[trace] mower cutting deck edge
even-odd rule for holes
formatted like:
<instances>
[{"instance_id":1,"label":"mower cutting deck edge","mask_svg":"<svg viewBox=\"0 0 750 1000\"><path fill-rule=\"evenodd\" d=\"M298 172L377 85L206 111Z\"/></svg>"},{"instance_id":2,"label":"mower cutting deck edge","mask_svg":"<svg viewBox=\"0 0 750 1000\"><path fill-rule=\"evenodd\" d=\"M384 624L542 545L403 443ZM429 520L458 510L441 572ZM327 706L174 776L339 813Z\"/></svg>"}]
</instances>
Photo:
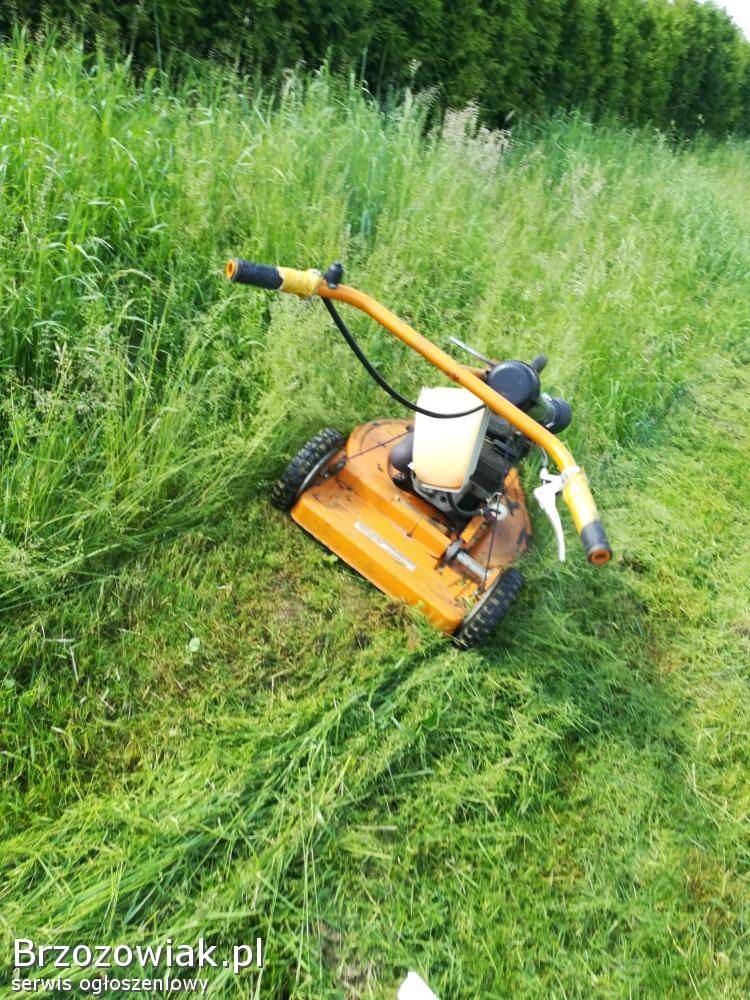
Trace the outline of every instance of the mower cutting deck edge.
<instances>
[{"instance_id":1,"label":"mower cutting deck edge","mask_svg":"<svg viewBox=\"0 0 750 1000\"><path fill-rule=\"evenodd\" d=\"M389 455L393 442L404 438L414 426L405 421L382 420L356 427L345 441L329 429L307 444L305 452L310 462L337 437L338 441L291 506L292 519L391 597L421 606L427 617L440 629L455 634L482 596L496 591L496 584L518 555L527 549L532 529L517 471L510 470L504 482L504 502L496 505L490 520L482 513L469 520L461 530L418 495L404 491L395 485ZM278 507L287 508L295 484L306 471L305 454L291 462L273 496ZM474 615L471 636L485 623ZM520 584L520 574L511 578L513 597Z\"/></svg>"},{"instance_id":2,"label":"mower cutting deck edge","mask_svg":"<svg viewBox=\"0 0 750 1000\"><path fill-rule=\"evenodd\" d=\"M341 285L342 265L332 265L323 277L316 271L301 272L233 259L226 265L229 280L304 296L319 295L353 352L383 389L416 414L413 420L379 420L355 428L347 438L327 428L306 444L288 466L273 491L272 500L308 532L387 594L419 607L438 628L455 636L464 646L476 645L492 632L521 588L522 576L511 564L528 549L532 526L516 466L536 443L559 464L558 476L542 468L542 483L534 493L556 531L560 559L565 557L564 537L555 501L561 491L570 509L590 563L607 562L612 555L584 474L554 433L567 427L573 414L565 401L542 393L539 375L547 360L541 355L529 364L519 361L494 362L455 340L485 365L474 369L459 364L363 293ZM424 389L415 405L396 392L369 363L333 305L332 298L347 302L366 312L463 387Z\"/></svg>"}]
</instances>

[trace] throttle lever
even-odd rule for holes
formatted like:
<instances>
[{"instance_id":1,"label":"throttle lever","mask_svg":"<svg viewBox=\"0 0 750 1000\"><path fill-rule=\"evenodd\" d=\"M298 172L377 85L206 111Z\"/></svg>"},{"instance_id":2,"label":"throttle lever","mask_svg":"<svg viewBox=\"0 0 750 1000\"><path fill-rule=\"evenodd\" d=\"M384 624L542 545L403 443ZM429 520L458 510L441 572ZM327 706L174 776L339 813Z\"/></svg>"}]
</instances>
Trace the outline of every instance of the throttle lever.
<instances>
[{"instance_id":1,"label":"throttle lever","mask_svg":"<svg viewBox=\"0 0 750 1000\"><path fill-rule=\"evenodd\" d=\"M569 467L563 472L557 475L550 473L547 467L543 466L540 471L541 485L534 489L534 495L541 508L550 520L557 540L559 561L564 562L566 557L566 546L562 523L556 504L557 495L561 493L568 479L573 475L580 471L578 466Z\"/></svg>"}]
</instances>

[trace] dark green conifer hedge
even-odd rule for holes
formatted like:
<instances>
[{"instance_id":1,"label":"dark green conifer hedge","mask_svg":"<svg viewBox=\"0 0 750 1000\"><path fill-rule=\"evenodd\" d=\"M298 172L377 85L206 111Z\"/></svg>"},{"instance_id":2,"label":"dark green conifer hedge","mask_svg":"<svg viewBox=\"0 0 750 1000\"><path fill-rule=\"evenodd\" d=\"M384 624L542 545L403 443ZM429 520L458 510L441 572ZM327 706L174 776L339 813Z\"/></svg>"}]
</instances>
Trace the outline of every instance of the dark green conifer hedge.
<instances>
[{"instance_id":1,"label":"dark green conifer hedge","mask_svg":"<svg viewBox=\"0 0 750 1000\"><path fill-rule=\"evenodd\" d=\"M35 29L46 22L69 25L92 41L98 37L131 53L138 65L163 64L180 52L228 60L266 75L301 62L314 67L328 56L334 66L360 68L370 88L379 94L406 84L436 90L444 104L457 105L475 99L493 123L502 123L511 111L536 114L558 108L581 107L597 119L614 115L635 124L648 122L686 134L701 130L717 135L750 131L750 44L720 7L698 0L420 0L351 0L347 2L291 0L40 0L10 0L0 8L0 31L7 34L19 20Z\"/></svg>"}]
</instances>

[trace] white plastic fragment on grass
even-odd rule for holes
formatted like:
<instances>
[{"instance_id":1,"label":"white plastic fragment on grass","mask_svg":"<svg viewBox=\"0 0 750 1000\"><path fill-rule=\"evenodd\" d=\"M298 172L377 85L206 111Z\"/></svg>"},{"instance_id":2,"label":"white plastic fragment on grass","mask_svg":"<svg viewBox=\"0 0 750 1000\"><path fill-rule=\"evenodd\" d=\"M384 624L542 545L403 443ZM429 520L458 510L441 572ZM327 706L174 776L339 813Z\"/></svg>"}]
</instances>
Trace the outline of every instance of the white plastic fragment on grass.
<instances>
[{"instance_id":1,"label":"white plastic fragment on grass","mask_svg":"<svg viewBox=\"0 0 750 1000\"><path fill-rule=\"evenodd\" d=\"M438 1000L437 996L433 993L424 981L415 972L409 972L405 980L401 985L397 994L397 1000Z\"/></svg>"}]
</instances>

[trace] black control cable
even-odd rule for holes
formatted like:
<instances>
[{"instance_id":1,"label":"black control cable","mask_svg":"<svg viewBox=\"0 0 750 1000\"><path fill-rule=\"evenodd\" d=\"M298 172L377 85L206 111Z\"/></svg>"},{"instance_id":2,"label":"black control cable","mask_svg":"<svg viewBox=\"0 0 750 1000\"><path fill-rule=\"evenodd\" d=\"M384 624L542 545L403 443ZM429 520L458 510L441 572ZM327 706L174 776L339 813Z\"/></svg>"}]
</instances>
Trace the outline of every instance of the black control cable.
<instances>
[{"instance_id":1,"label":"black control cable","mask_svg":"<svg viewBox=\"0 0 750 1000\"><path fill-rule=\"evenodd\" d=\"M339 331L352 351L368 373L373 379L385 392L402 405L415 412L435 419L453 419L466 416L477 412L485 408L484 404L463 412L450 414L434 412L423 408L405 398L387 383L365 355L338 312L330 299L323 298L323 302Z\"/></svg>"}]
</instances>

